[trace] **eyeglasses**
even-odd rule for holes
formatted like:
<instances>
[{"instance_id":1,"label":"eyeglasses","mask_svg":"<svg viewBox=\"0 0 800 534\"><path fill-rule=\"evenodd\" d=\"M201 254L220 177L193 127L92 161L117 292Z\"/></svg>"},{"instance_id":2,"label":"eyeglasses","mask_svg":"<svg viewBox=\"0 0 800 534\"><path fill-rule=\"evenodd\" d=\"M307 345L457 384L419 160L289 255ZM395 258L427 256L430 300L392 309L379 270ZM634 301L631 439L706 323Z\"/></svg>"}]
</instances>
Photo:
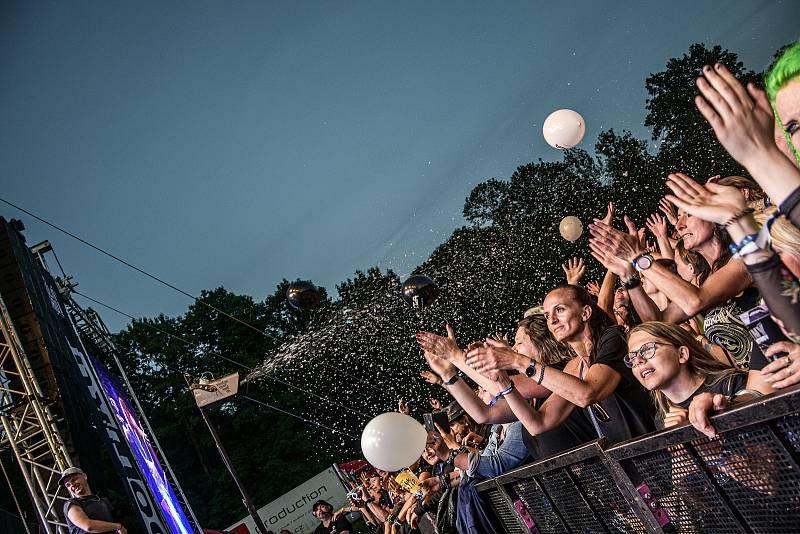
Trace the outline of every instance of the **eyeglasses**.
<instances>
[{"instance_id":1,"label":"eyeglasses","mask_svg":"<svg viewBox=\"0 0 800 534\"><path fill-rule=\"evenodd\" d=\"M649 342L642 345L638 350L630 352L622 359L628 368L634 368L638 363L638 359L640 358L644 361L652 359L656 352L657 346L675 346L668 343Z\"/></svg>"}]
</instances>

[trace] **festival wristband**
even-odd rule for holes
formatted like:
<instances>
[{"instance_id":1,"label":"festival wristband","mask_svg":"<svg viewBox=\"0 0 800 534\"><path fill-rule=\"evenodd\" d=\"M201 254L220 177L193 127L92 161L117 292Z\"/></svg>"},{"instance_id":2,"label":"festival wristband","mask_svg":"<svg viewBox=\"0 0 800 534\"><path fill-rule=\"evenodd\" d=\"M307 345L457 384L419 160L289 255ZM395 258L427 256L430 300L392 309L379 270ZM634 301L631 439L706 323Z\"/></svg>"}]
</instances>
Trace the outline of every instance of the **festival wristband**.
<instances>
[{"instance_id":1,"label":"festival wristband","mask_svg":"<svg viewBox=\"0 0 800 534\"><path fill-rule=\"evenodd\" d=\"M444 386L449 386L454 384L455 382L459 380L460 376L458 372L456 372L450 379L442 381Z\"/></svg>"}]
</instances>

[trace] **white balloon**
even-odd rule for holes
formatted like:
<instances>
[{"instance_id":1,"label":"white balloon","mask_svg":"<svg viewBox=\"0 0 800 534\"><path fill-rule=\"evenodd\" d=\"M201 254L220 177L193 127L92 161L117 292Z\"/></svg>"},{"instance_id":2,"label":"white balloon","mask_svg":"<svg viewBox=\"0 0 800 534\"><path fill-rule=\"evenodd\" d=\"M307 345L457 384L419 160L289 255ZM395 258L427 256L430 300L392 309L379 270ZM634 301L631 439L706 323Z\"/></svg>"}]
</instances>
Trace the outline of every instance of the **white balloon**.
<instances>
[{"instance_id":1,"label":"white balloon","mask_svg":"<svg viewBox=\"0 0 800 534\"><path fill-rule=\"evenodd\" d=\"M543 126L543 135L548 144L555 148L559 149L572 148L581 142L585 133L585 122L582 116L578 113L569 109L560 109L551 113L545 120Z\"/></svg>"},{"instance_id":2,"label":"white balloon","mask_svg":"<svg viewBox=\"0 0 800 534\"><path fill-rule=\"evenodd\" d=\"M420 457L425 447L427 439L427 432L421 424L409 416L398 412L388 412L377 416L370 421L363 430L361 441L362 451L367 461L376 468L388 471L396 471L410 466Z\"/></svg>"},{"instance_id":3,"label":"white balloon","mask_svg":"<svg viewBox=\"0 0 800 534\"><path fill-rule=\"evenodd\" d=\"M573 242L579 238L582 234L583 228L582 223L576 216L566 216L561 221L559 225L559 231L562 237L568 241Z\"/></svg>"}]
</instances>

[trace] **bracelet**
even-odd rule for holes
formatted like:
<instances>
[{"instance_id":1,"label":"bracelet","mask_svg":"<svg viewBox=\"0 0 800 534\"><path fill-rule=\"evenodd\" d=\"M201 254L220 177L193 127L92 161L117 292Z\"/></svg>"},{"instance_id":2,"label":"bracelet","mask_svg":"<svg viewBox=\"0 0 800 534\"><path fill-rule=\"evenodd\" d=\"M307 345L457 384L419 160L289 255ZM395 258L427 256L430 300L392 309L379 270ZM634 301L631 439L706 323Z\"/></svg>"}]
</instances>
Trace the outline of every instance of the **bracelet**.
<instances>
[{"instance_id":1,"label":"bracelet","mask_svg":"<svg viewBox=\"0 0 800 534\"><path fill-rule=\"evenodd\" d=\"M764 395L760 392L752 389L746 389L746 388L738 391L734 393L734 398L737 397L744 395L750 395L756 398L762 397Z\"/></svg>"},{"instance_id":2,"label":"bracelet","mask_svg":"<svg viewBox=\"0 0 800 534\"><path fill-rule=\"evenodd\" d=\"M756 233L747 235L738 243L731 243L729 246L729 251L733 257L738 257L760 250L756 243L760 234Z\"/></svg>"},{"instance_id":3,"label":"bracelet","mask_svg":"<svg viewBox=\"0 0 800 534\"><path fill-rule=\"evenodd\" d=\"M444 386L448 386L452 385L459 380L460 376L459 372L456 372L451 378L447 380L443 380L443 384Z\"/></svg>"},{"instance_id":4,"label":"bracelet","mask_svg":"<svg viewBox=\"0 0 800 534\"><path fill-rule=\"evenodd\" d=\"M742 218L753 213L754 213L754 209L750 208L745 208L731 217L723 223L723 226L727 227Z\"/></svg>"},{"instance_id":5,"label":"bracelet","mask_svg":"<svg viewBox=\"0 0 800 534\"><path fill-rule=\"evenodd\" d=\"M508 387L501 391L497 394L493 396L488 405L489 407L494 406L499 399L511 393L514 389L513 382Z\"/></svg>"},{"instance_id":6,"label":"bracelet","mask_svg":"<svg viewBox=\"0 0 800 534\"><path fill-rule=\"evenodd\" d=\"M536 382L539 385L541 385L543 380L546 366L545 364L541 363L540 366L540 372Z\"/></svg>"}]
</instances>

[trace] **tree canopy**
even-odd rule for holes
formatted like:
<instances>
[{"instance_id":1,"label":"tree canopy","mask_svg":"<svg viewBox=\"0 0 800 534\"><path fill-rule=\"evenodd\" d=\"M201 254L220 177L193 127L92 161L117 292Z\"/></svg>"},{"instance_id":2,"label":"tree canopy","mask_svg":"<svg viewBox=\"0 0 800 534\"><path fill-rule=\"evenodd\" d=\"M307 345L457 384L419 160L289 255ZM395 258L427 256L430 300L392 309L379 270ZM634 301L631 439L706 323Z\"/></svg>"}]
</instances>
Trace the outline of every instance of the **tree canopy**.
<instances>
[{"instance_id":1,"label":"tree canopy","mask_svg":"<svg viewBox=\"0 0 800 534\"><path fill-rule=\"evenodd\" d=\"M612 129L600 132L592 152L582 149L565 150L561 162L535 161L519 167L507 179L489 178L475 187L465 201L463 215L468 224L455 230L415 271L436 279L442 292L434 305L418 312L401 301L398 275L372 266L337 285L338 299L325 296L316 310L299 312L287 306L285 295L289 281L284 280L261 301L220 288L203 292L201 299L255 327L235 322L202 304L194 304L181 316L137 319L115 337L131 379L159 439L204 527L222 528L246 515L236 490L225 471L183 381L182 373L224 375L237 370L246 375L245 394L336 430L318 427L243 398L212 409L212 418L244 482L259 507L331 464L360 456L359 437L365 423L375 415L395 408L399 397L408 400L417 414L425 410L429 394L446 400L441 389L432 389L418 378L424 362L413 336L420 328L443 332L445 322L452 323L462 344L498 331L510 332L526 309L541 302L547 290L564 282L560 264L573 255L583 255L589 265L586 280L600 279L604 273L588 255L587 232L573 244L560 238L557 225L565 215L575 215L586 224L604 215L608 200L641 225L665 191L665 174L679 170L703 181L712 175L744 174L742 170L726 153L694 106L695 80L704 64L722 61L740 78L755 82L761 77L745 69L734 52L695 43L683 57L670 59L663 71L648 75L644 123L650 130L658 150L649 150L649 142Z\"/></svg>"}]
</instances>

